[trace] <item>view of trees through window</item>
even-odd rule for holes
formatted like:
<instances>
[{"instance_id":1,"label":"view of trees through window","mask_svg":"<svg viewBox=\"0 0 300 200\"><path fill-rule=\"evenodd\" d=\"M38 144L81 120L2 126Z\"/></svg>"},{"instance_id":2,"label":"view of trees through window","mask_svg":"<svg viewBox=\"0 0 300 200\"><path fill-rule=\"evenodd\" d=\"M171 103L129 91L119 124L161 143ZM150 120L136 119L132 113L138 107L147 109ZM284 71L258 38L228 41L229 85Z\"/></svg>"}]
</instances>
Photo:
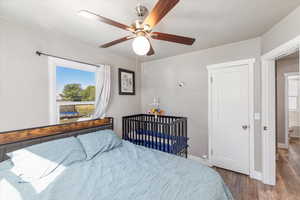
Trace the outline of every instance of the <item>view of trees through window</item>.
<instances>
[{"instance_id":1,"label":"view of trees through window","mask_svg":"<svg viewBox=\"0 0 300 200\"><path fill-rule=\"evenodd\" d=\"M66 84L61 94L59 94L61 98L61 100L66 101L95 101L95 86L90 85L88 86L84 89L82 88L81 84L73 83L71 84Z\"/></svg>"},{"instance_id":2,"label":"view of trees through window","mask_svg":"<svg viewBox=\"0 0 300 200\"><path fill-rule=\"evenodd\" d=\"M95 99L95 73L87 71L63 67L57 67L56 72L56 82L57 88L56 90L57 94L56 96L59 113L59 117L60 123L65 123L78 121L90 118L93 114L95 109L94 105Z\"/></svg>"}]
</instances>

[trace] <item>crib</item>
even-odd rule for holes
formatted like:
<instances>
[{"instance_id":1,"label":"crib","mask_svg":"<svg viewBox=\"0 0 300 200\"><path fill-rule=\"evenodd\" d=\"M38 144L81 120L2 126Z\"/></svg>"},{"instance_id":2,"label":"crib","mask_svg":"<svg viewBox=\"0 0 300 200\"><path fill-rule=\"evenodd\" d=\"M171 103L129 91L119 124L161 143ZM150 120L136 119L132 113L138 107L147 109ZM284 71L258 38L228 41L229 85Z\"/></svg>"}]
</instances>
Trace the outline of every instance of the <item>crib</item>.
<instances>
[{"instance_id":1,"label":"crib","mask_svg":"<svg viewBox=\"0 0 300 200\"><path fill-rule=\"evenodd\" d=\"M188 151L187 123L187 117L165 116L158 116L146 114L139 114L137 115L126 116L122 118L122 138L137 145L139 145L154 149L183 157L187 157Z\"/></svg>"}]
</instances>

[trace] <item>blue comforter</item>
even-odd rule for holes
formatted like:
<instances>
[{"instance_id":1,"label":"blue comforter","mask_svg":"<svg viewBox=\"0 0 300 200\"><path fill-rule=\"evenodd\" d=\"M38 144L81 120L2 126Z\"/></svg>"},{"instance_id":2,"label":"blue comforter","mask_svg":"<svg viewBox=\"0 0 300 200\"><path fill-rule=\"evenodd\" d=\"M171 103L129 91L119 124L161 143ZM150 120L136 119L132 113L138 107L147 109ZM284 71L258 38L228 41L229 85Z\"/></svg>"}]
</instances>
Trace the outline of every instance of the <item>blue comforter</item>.
<instances>
[{"instance_id":1,"label":"blue comforter","mask_svg":"<svg viewBox=\"0 0 300 200\"><path fill-rule=\"evenodd\" d=\"M3 170L0 169L0 200L203 200L229 200L233 199L230 193L219 174L212 169L193 161L131 144L123 140L122 146L97 156L91 160L75 163L68 167L62 166L46 177L29 183L23 182L15 175L14 168ZM0 167L5 163L0 163Z\"/></svg>"}]
</instances>

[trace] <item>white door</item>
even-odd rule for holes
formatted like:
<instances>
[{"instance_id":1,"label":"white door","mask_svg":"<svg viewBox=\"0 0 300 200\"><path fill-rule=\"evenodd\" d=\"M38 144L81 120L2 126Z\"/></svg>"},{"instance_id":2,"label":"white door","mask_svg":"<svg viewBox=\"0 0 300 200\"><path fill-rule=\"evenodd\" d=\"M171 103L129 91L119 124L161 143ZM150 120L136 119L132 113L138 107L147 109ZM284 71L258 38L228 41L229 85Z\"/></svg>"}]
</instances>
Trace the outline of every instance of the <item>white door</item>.
<instances>
[{"instance_id":1,"label":"white door","mask_svg":"<svg viewBox=\"0 0 300 200\"><path fill-rule=\"evenodd\" d=\"M210 146L211 163L215 166L246 174L249 174L250 162L250 137L249 103L249 64L245 65L242 65L215 70L210 74L212 78L211 87L211 103Z\"/></svg>"}]
</instances>

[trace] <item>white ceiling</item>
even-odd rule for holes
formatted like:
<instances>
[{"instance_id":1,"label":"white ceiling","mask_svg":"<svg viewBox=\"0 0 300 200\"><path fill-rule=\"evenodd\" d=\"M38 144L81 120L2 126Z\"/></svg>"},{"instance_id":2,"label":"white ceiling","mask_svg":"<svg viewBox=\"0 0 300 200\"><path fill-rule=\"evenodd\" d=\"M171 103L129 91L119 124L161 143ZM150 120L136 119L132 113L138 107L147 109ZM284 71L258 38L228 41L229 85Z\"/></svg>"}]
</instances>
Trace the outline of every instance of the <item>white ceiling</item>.
<instances>
[{"instance_id":1,"label":"white ceiling","mask_svg":"<svg viewBox=\"0 0 300 200\"><path fill-rule=\"evenodd\" d=\"M192 47L161 41L152 41L157 55L150 57L142 57L141 61L157 59L212 47L228 43L235 42L259 36L265 32L298 6L300 5L300 0L213 0L209 1L199 0L181 0L177 6L165 17L155 29L157 31L187 36L196 38L196 42ZM130 25L136 18L134 9L137 3L139 2L151 9L157 0L0 0L0 17L40 26L54 31L62 33L88 43L95 46L123 37L128 34L126 31L95 21L91 21L83 18L77 15L77 10L86 9L125 24ZM130 41L126 42L107 49L108 51L128 57L135 58L135 55L132 50Z\"/></svg>"}]
</instances>

